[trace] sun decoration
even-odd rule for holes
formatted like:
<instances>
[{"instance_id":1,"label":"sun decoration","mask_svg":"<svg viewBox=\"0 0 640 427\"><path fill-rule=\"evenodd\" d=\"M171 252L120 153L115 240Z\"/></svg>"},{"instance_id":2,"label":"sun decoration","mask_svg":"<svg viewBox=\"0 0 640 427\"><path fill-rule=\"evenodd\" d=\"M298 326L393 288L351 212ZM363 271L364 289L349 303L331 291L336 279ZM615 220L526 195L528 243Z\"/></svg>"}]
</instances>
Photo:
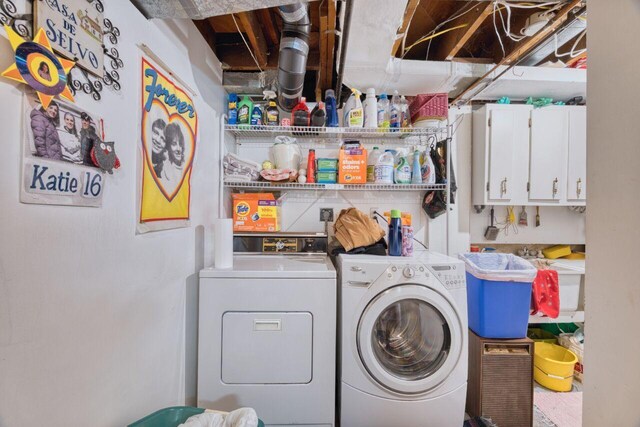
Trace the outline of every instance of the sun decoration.
<instances>
[{"instance_id":1,"label":"sun decoration","mask_svg":"<svg viewBox=\"0 0 640 427\"><path fill-rule=\"evenodd\" d=\"M47 108L53 98L57 95L74 103L73 95L67 85L67 76L70 70L75 66L75 62L56 56L44 31L41 27L37 32L33 41L26 41L10 27L4 26L15 54L15 63L2 72L2 76L28 85L35 89L43 106Z\"/></svg>"}]
</instances>

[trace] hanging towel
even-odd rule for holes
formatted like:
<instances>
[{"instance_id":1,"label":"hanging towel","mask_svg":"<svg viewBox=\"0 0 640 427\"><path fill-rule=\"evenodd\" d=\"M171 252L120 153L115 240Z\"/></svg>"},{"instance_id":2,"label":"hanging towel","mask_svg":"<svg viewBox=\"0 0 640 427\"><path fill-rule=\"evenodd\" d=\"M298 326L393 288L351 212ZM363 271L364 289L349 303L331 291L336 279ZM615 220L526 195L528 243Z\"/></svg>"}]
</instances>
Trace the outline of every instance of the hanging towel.
<instances>
[{"instance_id":1,"label":"hanging towel","mask_svg":"<svg viewBox=\"0 0 640 427\"><path fill-rule=\"evenodd\" d=\"M545 269L543 270L538 270L536 277L533 282L532 289L531 314L542 317L557 318L559 314L559 308L560 304L559 297L559 280L557 270Z\"/></svg>"},{"instance_id":2,"label":"hanging towel","mask_svg":"<svg viewBox=\"0 0 640 427\"><path fill-rule=\"evenodd\" d=\"M203 413L191 417L184 423L179 425L178 427L258 427L258 418L256 412L251 408L240 408L229 413L217 411L206 411Z\"/></svg>"}]
</instances>

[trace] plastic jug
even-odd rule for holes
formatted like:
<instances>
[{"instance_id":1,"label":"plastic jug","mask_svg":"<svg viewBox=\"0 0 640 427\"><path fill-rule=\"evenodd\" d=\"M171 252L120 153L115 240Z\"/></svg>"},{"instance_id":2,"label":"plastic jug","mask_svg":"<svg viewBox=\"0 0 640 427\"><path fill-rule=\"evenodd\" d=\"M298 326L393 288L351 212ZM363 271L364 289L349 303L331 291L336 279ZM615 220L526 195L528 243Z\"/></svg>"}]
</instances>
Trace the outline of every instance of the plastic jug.
<instances>
[{"instance_id":1,"label":"plastic jug","mask_svg":"<svg viewBox=\"0 0 640 427\"><path fill-rule=\"evenodd\" d=\"M249 125L251 120L251 116L253 111L253 103L249 97L245 95L241 100L238 106L237 121L238 125Z\"/></svg>"},{"instance_id":2,"label":"plastic jug","mask_svg":"<svg viewBox=\"0 0 640 427\"><path fill-rule=\"evenodd\" d=\"M401 127L401 111L400 98L396 89L393 96L391 101L390 112L390 128L396 129Z\"/></svg>"},{"instance_id":3,"label":"plastic jug","mask_svg":"<svg viewBox=\"0 0 640 427\"><path fill-rule=\"evenodd\" d=\"M377 120L379 128L388 129L390 126L390 103L388 99L386 94L381 94L377 104Z\"/></svg>"},{"instance_id":4,"label":"plastic jug","mask_svg":"<svg viewBox=\"0 0 640 427\"><path fill-rule=\"evenodd\" d=\"M384 153L377 147L373 147L373 150L371 151L367 160L367 182L371 183L375 182L375 169L380 157Z\"/></svg>"},{"instance_id":5,"label":"plastic jug","mask_svg":"<svg viewBox=\"0 0 640 427\"><path fill-rule=\"evenodd\" d=\"M237 125L238 111L238 99L237 94L233 93L229 93L228 98L228 107L227 112L228 120L228 124L233 125Z\"/></svg>"},{"instance_id":6,"label":"plastic jug","mask_svg":"<svg viewBox=\"0 0 640 427\"><path fill-rule=\"evenodd\" d=\"M318 127L324 127L326 119L325 107L323 102L318 102L314 108L311 113L311 126Z\"/></svg>"},{"instance_id":7,"label":"plastic jug","mask_svg":"<svg viewBox=\"0 0 640 427\"><path fill-rule=\"evenodd\" d=\"M403 154L399 154L397 160L396 164L394 168L394 182L397 184L411 184L411 167L408 162L407 157Z\"/></svg>"},{"instance_id":8,"label":"plastic jug","mask_svg":"<svg viewBox=\"0 0 640 427\"><path fill-rule=\"evenodd\" d=\"M374 88L368 88L365 100L363 104L364 108L364 128L378 128L377 115L377 102Z\"/></svg>"},{"instance_id":9,"label":"plastic jug","mask_svg":"<svg viewBox=\"0 0 640 427\"><path fill-rule=\"evenodd\" d=\"M394 178L394 156L391 151L387 150L379 157L377 162L375 166L375 183L384 184L393 184Z\"/></svg>"},{"instance_id":10,"label":"plastic jug","mask_svg":"<svg viewBox=\"0 0 640 427\"><path fill-rule=\"evenodd\" d=\"M310 119L308 106L306 104L306 98L302 96L300 102L293 108L292 113L292 126L309 126Z\"/></svg>"},{"instance_id":11,"label":"plastic jug","mask_svg":"<svg viewBox=\"0 0 640 427\"><path fill-rule=\"evenodd\" d=\"M388 234L389 252L390 256L402 256L402 235L401 212L398 210L391 210L391 220L389 224Z\"/></svg>"},{"instance_id":12,"label":"plastic jug","mask_svg":"<svg viewBox=\"0 0 640 427\"><path fill-rule=\"evenodd\" d=\"M335 94L332 89L327 89L325 93L326 116L327 114L326 123L326 127L339 127L339 121L336 102Z\"/></svg>"},{"instance_id":13,"label":"plastic jug","mask_svg":"<svg viewBox=\"0 0 640 427\"><path fill-rule=\"evenodd\" d=\"M362 128L364 123L363 110L362 103L360 99L360 92L356 89L352 87L352 94L348 99L344 106L344 122L343 120L344 127L355 128Z\"/></svg>"}]
</instances>

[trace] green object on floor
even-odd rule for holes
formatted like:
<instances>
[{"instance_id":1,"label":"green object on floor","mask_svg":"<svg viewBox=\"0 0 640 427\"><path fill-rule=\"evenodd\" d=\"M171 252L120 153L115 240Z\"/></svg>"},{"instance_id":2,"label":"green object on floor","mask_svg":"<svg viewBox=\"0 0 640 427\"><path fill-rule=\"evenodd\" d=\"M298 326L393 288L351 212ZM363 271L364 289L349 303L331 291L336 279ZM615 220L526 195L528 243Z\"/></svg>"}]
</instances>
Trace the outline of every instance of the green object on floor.
<instances>
[{"instance_id":1,"label":"green object on floor","mask_svg":"<svg viewBox=\"0 0 640 427\"><path fill-rule=\"evenodd\" d=\"M176 427L185 422L192 416L203 413L206 409L202 408L183 406L176 406L163 409L157 411L129 425L128 427ZM264 423L260 420L258 422L258 427L264 427Z\"/></svg>"}]
</instances>

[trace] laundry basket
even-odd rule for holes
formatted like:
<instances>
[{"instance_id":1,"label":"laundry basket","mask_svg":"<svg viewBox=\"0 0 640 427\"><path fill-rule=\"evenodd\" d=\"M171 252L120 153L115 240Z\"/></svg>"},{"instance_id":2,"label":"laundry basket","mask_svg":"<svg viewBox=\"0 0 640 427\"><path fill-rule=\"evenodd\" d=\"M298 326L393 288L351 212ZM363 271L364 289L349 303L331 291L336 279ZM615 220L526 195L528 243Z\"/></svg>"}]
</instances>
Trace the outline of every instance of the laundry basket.
<instances>
[{"instance_id":1,"label":"laundry basket","mask_svg":"<svg viewBox=\"0 0 640 427\"><path fill-rule=\"evenodd\" d=\"M489 253L467 253L459 255L466 267L468 315L469 328L478 335L485 338L493 338L516 339L526 337L530 308L532 283L536 276L537 271L528 261L511 254Z\"/></svg>"},{"instance_id":2,"label":"laundry basket","mask_svg":"<svg viewBox=\"0 0 640 427\"><path fill-rule=\"evenodd\" d=\"M203 413L206 409L202 408L183 406L177 406L162 409L155 412L129 425L128 427L176 427L185 422L192 416ZM258 422L258 427L264 427L263 423L260 419Z\"/></svg>"}]
</instances>

